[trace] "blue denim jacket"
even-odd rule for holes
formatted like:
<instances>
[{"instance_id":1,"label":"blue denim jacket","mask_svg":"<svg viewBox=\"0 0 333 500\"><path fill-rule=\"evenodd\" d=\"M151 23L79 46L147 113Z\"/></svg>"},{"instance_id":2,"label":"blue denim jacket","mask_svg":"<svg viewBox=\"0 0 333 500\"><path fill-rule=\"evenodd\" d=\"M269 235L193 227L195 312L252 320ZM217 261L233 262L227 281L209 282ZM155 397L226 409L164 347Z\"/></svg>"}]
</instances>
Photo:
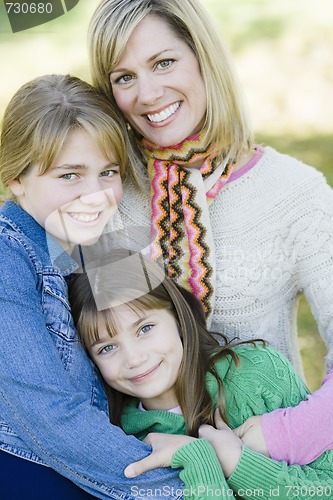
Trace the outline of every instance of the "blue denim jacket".
<instances>
[{"instance_id":1,"label":"blue denim jacket","mask_svg":"<svg viewBox=\"0 0 333 500\"><path fill-rule=\"evenodd\" d=\"M101 382L78 340L69 307L65 277L74 271L77 265L56 243L48 238L43 228L29 215L13 202L6 202L0 211L0 316L1 320L0 351L0 449L26 459L49 466L98 498L106 499L133 498L139 496L153 498L162 497L177 498L182 487L177 471L169 469L156 469L134 479L126 479L122 472L128 464L145 456L151 451L147 445L130 436L126 436L120 428L110 425L107 413L107 403Z\"/></svg>"}]
</instances>

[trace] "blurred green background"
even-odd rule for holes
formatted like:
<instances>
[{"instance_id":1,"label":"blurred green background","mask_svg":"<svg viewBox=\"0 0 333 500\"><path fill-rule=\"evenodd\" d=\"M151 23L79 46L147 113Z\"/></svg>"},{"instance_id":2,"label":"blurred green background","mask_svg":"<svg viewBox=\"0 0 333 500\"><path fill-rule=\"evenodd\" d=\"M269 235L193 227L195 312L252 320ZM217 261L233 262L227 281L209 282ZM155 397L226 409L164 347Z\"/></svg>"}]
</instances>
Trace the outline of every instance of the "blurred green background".
<instances>
[{"instance_id":1,"label":"blurred green background","mask_svg":"<svg viewBox=\"0 0 333 500\"><path fill-rule=\"evenodd\" d=\"M236 0L201 0L214 19L232 52L239 75L244 87L253 121L257 142L274 147L280 151L294 156L324 172L329 182L333 187L333 170L331 163L333 156L333 29L333 0ZM22 84L38 75L49 73L71 73L90 81L86 44L86 33L89 20L99 0L80 0L75 8L59 18L44 25L13 34L5 12L4 2L0 2L0 120L8 100ZM299 311L299 339L307 382L312 390L318 387L323 376L325 349L305 300L301 296Z\"/></svg>"}]
</instances>

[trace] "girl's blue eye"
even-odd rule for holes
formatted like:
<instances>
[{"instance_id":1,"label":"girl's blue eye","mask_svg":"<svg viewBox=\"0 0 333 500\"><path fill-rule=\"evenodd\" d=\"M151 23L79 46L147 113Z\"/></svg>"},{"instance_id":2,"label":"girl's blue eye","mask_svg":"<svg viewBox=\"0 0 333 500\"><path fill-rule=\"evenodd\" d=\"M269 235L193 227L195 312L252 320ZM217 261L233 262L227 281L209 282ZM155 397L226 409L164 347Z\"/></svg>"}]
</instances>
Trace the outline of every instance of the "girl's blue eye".
<instances>
[{"instance_id":1,"label":"girl's blue eye","mask_svg":"<svg viewBox=\"0 0 333 500\"><path fill-rule=\"evenodd\" d=\"M113 345L106 345L108 346L104 346L99 352L99 354L104 354L112 352L115 348L115 346Z\"/></svg>"},{"instance_id":2,"label":"girl's blue eye","mask_svg":"<svg viewBox=\"0 0 333 500\"><path fill-rule=\"evenodd\" d=\"M100 177L112 177L118 174L119 174L119 170L114 169L110 169L110 170L103 171L100 175L102 176Z\"/></svg>"},{"instance_id":3,"label":"girl's blue eye","mask_svg":"<svg viewBox=\"0 0 333 500\"><path fill-rule=\"evenodd\" d=\"M66 180L72 180L76 178L77 178L77 174L73 173L68 173L63 175L59 178Z\"/></svg>"},{"instance_id":4,"label":"girl's blue eye","mask_svg":"<svg viewBox=\"0 0 333 500\"><path fill-rule=\"evenodd\" d=\"M153 325L145 325L140 329L140 333L146 334L147 333L153 328Z\"/></svg>"}]
</instances>

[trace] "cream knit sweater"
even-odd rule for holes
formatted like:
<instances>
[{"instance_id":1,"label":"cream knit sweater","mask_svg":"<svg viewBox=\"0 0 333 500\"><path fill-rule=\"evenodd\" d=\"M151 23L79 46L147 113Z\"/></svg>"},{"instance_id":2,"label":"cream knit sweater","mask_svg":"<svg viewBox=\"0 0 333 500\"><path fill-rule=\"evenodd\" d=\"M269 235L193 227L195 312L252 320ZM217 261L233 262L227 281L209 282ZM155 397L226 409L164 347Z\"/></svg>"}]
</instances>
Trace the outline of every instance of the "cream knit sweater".
<instances>
[{"instance_id":1,"label":"cream knit sweater","mask_svg":"<svg viewBox=\"0 0 333 500\"><path fill-rule=\"evenodd\" d=\"M224 187L209 208L216 249L217 282L212 331L224 332L229 338L238 337L242 339L262 338L267 340L287 357L302 374L297 337L297 326L296 322L298 295L303 291L317 321L319 330L329 349L327 364L331 365L333 361L333 191L327 184L322 174L297 160L266 147L261 158L249 171ZM119 229L122 225L127 228L130 247L137 250L149 246L150 222L150 188L144 170L141 171L145 192L140 192L130 182L124 185L125 196L120 208L120 217L112 223L111 230Z\"/></svg>"}]
</instances>

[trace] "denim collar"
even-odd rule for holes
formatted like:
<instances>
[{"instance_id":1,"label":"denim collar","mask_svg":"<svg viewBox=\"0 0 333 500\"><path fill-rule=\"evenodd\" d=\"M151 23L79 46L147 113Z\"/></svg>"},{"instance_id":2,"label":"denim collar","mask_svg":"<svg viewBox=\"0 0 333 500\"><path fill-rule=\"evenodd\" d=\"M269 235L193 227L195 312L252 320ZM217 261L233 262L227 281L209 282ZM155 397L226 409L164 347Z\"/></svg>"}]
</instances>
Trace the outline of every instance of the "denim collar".
<instances>
[{"instance_id":1,"label":"denim collar","mask_svg":"<svg viewBox=\"0 0 333 500\"><path fill-rule=\"evenodd\" d=\"M70 274L76 270L78 266L77 262L70 256L64 250L45 230L42 226L37 223L35 219L13 201L6 201L0 210L0 218L16 231L23 234L33 241L36 245L47 257L48 264L57 267L65 276Z\"/></svg>"}]
</instances>

